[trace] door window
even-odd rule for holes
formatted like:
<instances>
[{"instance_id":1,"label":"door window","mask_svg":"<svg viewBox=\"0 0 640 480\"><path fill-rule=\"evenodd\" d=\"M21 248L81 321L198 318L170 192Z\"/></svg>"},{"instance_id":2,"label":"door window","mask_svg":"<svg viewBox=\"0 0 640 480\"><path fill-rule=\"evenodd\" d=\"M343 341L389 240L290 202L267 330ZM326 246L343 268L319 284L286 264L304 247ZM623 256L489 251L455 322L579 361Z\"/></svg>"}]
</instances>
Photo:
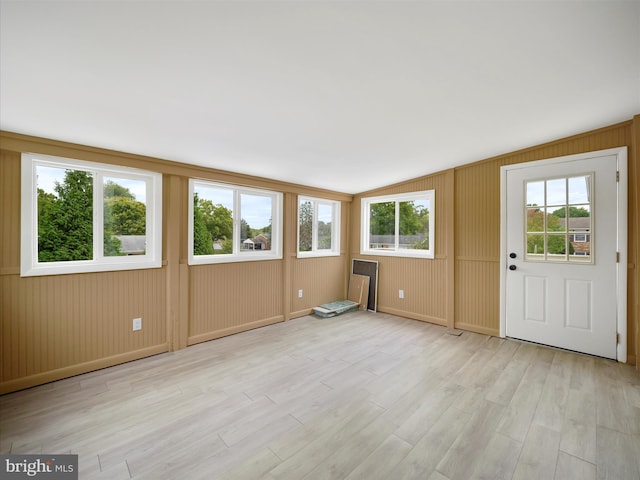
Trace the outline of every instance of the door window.
<instances>
[{"instance_id":1,"label":"door window","mask_svg":"<svg viewBox=\"0 0 640 480\"><path fill-rule=\"evenodd\" d=\"M525 233L526 261L561 262L593 263L593 228L592 203L593 173L576 176L526 181Z\"/></svg>"}]
</instances>

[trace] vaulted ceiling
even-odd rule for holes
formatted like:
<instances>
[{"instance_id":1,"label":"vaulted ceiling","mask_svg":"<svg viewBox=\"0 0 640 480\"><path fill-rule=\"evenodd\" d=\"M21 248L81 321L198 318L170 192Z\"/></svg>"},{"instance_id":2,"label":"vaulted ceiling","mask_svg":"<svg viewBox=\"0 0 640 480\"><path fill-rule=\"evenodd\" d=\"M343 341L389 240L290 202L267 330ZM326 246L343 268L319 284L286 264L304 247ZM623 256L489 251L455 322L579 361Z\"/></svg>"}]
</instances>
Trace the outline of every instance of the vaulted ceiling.
<instances>
[{"instance_id":1,"label":"vaulted ceiling","mask_svg":"<svg viewBox=\"0 0 640 480\"><path fill-rule=\"evenodd\" d=\"M541 1L462 2L402 1L128 1L39 2L2 0L0 15L0 129L85 144L350 193L360 192L629 119L640 112L640 1L551 2Z\"/></svg>"}]
</instances>

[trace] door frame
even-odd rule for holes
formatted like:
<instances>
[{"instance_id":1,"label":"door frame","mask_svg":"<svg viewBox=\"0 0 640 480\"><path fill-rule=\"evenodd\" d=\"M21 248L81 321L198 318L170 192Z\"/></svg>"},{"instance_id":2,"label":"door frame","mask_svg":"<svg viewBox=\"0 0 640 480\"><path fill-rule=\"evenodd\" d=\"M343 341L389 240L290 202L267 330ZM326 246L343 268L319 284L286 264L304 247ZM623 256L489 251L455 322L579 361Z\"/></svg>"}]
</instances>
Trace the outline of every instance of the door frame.
<instances>
[{"instance_id":1,"label":"door frame","mask_svg":"<svg viewBox=\"0 0 640 480\"><path fill-rule=\"evenodd\" d=\"M500 327L499 334L503 339L506 335L506 284L507 262L507 211L506 207L507 189L506 181L508 172L512 170L555 164L598 157L615 155L617 159L617 168L619 176L617 184L617 237L616 241L619 257L616 268L617 274L617 313L616 317L618 338L616 349L618 362L626 363L627 359L627 255L628 191L627 168L627 146L572 155L502 166L500 170L500 309Z\"/></svg>"}]
</instances>

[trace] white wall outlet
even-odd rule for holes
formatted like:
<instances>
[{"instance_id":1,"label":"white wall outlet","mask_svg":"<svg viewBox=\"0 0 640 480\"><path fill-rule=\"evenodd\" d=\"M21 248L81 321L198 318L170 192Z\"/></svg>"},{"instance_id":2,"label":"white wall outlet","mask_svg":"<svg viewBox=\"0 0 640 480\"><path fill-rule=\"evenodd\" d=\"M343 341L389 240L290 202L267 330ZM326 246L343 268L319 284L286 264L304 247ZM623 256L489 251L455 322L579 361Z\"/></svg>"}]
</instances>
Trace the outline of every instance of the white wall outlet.
<instances>
[{"instance_id":1,"label":"white wall outlet","mask_svg":"<svg viewBox=\"0 0 640 480\"><path fill-rule=\"evenodd\" d=\"M133 321L133 331L138 331L142 329L142 318L134 318Z\"/></svg>"},{"instance_id":2,"label":"white wall outlet","mask_svg":"<svg viewBox=\"0 0 640 480\"><path fill-rule=\"evenodd\" d=\"M399 292L399 297L400 299L404 299L404 290L400 289Z\"/></svg>"},{"instance_id":3,"label":"white wall outlet","mask_svg":"<svg viewBox=\"0 0 640 480\"><path fill-rule=\"evenodd\" d=\"M298 291L298 298L302 298L303 296L303 291L304 290L300 289Z\"/></svg>"}]
</instances>

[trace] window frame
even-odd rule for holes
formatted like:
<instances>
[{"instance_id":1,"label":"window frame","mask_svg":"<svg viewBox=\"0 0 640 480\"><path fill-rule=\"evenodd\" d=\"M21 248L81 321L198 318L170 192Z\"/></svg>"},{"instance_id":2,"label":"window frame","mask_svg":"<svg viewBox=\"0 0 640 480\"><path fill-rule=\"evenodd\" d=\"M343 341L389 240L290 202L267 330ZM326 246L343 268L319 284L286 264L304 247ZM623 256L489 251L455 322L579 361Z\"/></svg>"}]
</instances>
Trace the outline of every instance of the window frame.
<instances>
[{"instance_id":1,"label":"window frame","mask_svg":"<svg viewBox=\"0 0 640 480\"><path fill-rule=\"evenodd\" d=\"M361 243L360 254L365 255L388 256L433 259L435 258L435 244L436 198L434 189L427 190L371 197L366 197L361 199ZM414 201L417 200L427 200L429 204L429 250L411 249L399 249L399 206L400 202ZM377 203L383 203L386 202L395 202L396 215L395 222L395 245L393 249L373 249L369 247L370 243L370 223L371 205Z\"/></svg>"},{"instance_id":2,"label":"window frame","mask_svg":"<svg viewBox=\"0 0 640 480\"><path fill-rule=\"evenodd\" d=\"M341 212L341 201L332 200L304 195L299 195L297 203L297 258L305 258L335 256L340 256L340 234ZM300 251L300 204L307 201L312 203L313 207L312 218L312 247L311 251ZM331 237L331 249L318 249L318 207L321 205L330 206L332 210Z\"/></svg>"},{"instance_id":3,"label":"window frame","mask_svg":"<svg viewBox=\"0 0 640 480\"><path fill-rule=\"evenodd\" d=\"M162 266L162 173L155 172L116 165L105 164L76 159L25 152L21 159L21 250L20 275L24 277L65 274L159 268ZM37 166L92 172L93 184L93 259L49 262L39 262L38 257L38 225ZM146 183L145 204L145 234L146 248L144 255L105 256L103 251L104 207L104 177L114 177L142 181Z\"/></svg>"},{"instance_id":4,"label":"window frame","mask_svg":"<svg viewBox=\"0 0 640 480\"><path fill-rule=\"evenodd\" d=\"M549 176L524 180L524 224L523 249L525 262L579 265L593 265L595 261L595 246L594 227L595 223L594 197L596 176L594 171L587 171L582 173L574 173L562 176ZM590 222L589 229L576 232L571 230L569 224L571 207L583 207L588 206ZM571 202L569 183L571 179L581 178L589 179L586 183L587 201ZM549 231L548 226L547 211L553 208L565 208L565 222L563 231ZM529 231L529 226L527 220L527 211L538 208L545 215L541 232ZM554 182L560 180L564 180L564 202L548 202L549 182ZM528 186L536 183L543 183L543 205L529 205ZM550 253L548 246L550 238L564 236L566 252L562 254ZM541 236L544 242L544 252L540 254L528 252L528 238L535 235ZM589 252L583 255L576 252L570 253L569 248L572 242L572 237L574 243L590 243ZM575 235L584 235L588 239L583 242L575 239ZM575 258L584 256L588 257L587 261ZM562 255L566 258L555 258L554 255Z\"/></svg>"},{"instance_id":5,"label":"window frame","mask_svg":"<svg viewBox=\"0 0 640 480\"><path fill-rule=\"evenodd\" d=\"M248 187L203 179L190 178L188 192L188 265L199 265L254 261L279 260L283 258L282 224L283 214L283 193L277 191ZM193 249L194 233L194 212L193 197L196 184L205 187L229 190L233 191L233 253L227 254L194 255ZM241 223L240 198L241 194L270 197L272 201L271 234L271 250L241 251L240 245ZM236 219L236 212L240 212L240 216Z\"/></svg>"},{"instance_id":6,"label":"window frame","mask_svg":"<svg viewBox=\"0 0 640 480\"><path fill-rule=\"evenodd\" d=\"M586 243L587 241L587 233L572 233L573 237L573 241L576 243Z\"/></svg>"}]
</instances>

